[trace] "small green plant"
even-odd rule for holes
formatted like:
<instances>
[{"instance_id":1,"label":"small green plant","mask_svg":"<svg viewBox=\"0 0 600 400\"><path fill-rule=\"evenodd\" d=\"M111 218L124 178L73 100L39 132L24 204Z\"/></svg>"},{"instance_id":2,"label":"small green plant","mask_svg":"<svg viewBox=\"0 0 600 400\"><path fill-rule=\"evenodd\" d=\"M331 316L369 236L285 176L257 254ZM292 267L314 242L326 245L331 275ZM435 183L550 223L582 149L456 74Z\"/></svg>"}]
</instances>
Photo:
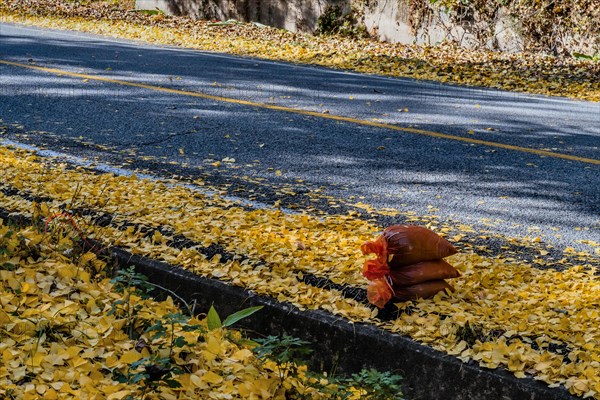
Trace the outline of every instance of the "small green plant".
<instances>
[{"instance_id":1,"label":"small green plant","mask_svg":"<svg viewBox=\"0 0 600 400\"><path fill-rule=\"evenodd\" d=\"M206 333L204 326L197 324L190 324L190 317L179 312L166 314L145 329L144 336L153 344L149 345L143 338L139 338L135 348L140 352L147 347L150 355L132 363L125 372L118 370L113 370L113 379L123 383L143 383L143 392L142 399L149 393L155 392L158 386L163 383L173 388L181 387L175 376L188 372L182 360L181 355L186 353L185 347L192 347L196 343L189 343L183 333L195 331ZM230 315L222 322L213 306L207 315L209 329L211 330L229 326L261 309L262 306L244 309ZM122 274L132 277L131 282L134 282L141 277L129 270ZM198 340L202 339L203 335L199 335Z\"/></svg>"},{"instance_id":2,"label":"small green plant","mask_svg":"<svg viewBox=\"0 0 600 400\"><path fill-rule=\"evenodd\" d=\"M175 349L182 349L195 343L189 343L180 332L205 331L201 325L189 324L189 317L181 313L168 313L148 327L144 332L152 342L158 343L154 349L142 338L137 341L136 348L140 353L145 347L152 351L150 355L132 363L125 373L118 370L113 370L113 379L123 383L143 383L143 399L147 393L152 392L162 383L174 388L181 387L175 377L186 372L186 368L179 365L175 356ZM164 350L168 348L168 355Z\"/></svg>"},{"instance_id":3,"label":"small green plant","mask_svg":"<svg viewBox=\"0 0 600 400\"><path fill-rule=\"evenodd\" d=\"M386 372L381 372L374 369L365 369L347 378L336 378L330 377L323 381L323 375L319 373L306 373L305 383L327 394L331 399L340 400L355 399L358 392L360 399L383 400L399 400L403 399L401 388L402 376ZM308 347L311 343L285 334L283 337L273 336L255 340L259 345L254 348L254 352L259 360L263 361L270 360L275 362L278 370L281 386L288 377L300 378L298 374L298 367L307 363L308 356L312 353L312 349ZM287 398L304 398L302 393L286 393Z\"/></svg>"},{"instance_id":4,"label":"small green plant","mask_svg":"<svg viewBox=\"0 0 600 400\"><path fill-rule=\"evenodd\" d=\"M148 282L148 277L136 272L133 266L127 269L117 271L116 276L110 281L114 286L114 290L118 293L123 294L123 298L113 302L111 310L107 315L123 315L127 322L124 327L128 336L132 339L137 339L140 335L138 328L138 315L143 307L141 304L135 304L135 298L147 299L151 297L150 293L155 287Z\"/></svg>"},{"instance_id":5,"label":"small green plant","mask_svg":"<svg viewBox=\"0 0 600 400\"><path fill-rule=\"evenodd\" d=\"M327 394L327 398L334 400L347 400L351 399L372 400L400 400L404 399L401 389L402 376L388 372L381 372L374 369L363 369L359 373L353 374L349 377L328 377L326 381L322 380L323 375L310 373L312 385L320 391Z\"/></svg>"},{"instance_id":6,"label":"small green plant","mask_svg":"<svg viewBox=\"0 0 600 400\"><path fill-rule=\"evenodd\" d=\"M169 387L176 388L181 387L180 383L174 379L176 375L183 374L185 371L173 364L171 360L167 357L161 357L155 354L148 357L145 357L131 364L126 373L124 373L116 369L112 372L112 378L116 381L122 383L131 383L135 384L140 383L144 384L141 398L144 399L147 393L154 391L162 383L166 383Z\"/></svg>"},{"instance_id":7,"label":"small green plant","mask_svg":"<svg viewBox=\"0 0 600 400\"><path fill-rule=\"evenodd\" d=\"M374 369L364 369L360 372L352 375L349 379L345 380L345 385L353 387L359 391L361 399L382 400L401 400L403 397L400 385L402 381L402 377L388 372L381 372Z\"/></svg>"},{"instance_id":8,"label":"small green plant","mask_svg":"<svg viewBox=\"0 0 600 400\"><path fill-rule=\"evenodd\" d=\"M600 62L600 52L597 53L593 55L589 55L581 53L575 52L571 55L576 59L581 60L588 60L596 62Z\"/></svg>"},{"instance_id":9,"label":"small green plant","mask_svg":"<svg viewBox=\"0 0 600 400\"><path fill-rule=\"evenodd\" d=\"M180 325L184 327L184 331L200 330L202 328L198 325L188 325L189 318L181 313L169 313L164 316L163 319L156 321L156 323L146 329L146 333L153 333L150 338L152 340L169 336L168 346L169 350L168 358L171 359L173 355L174 348L180 348L184 347L188 344L183 336L176 336L176 325Z\"/></svg>"},{"instance_id":10,"label":"small green plant","mask_svg":"<svg viewBox=\"0 0 600 400\"><path fill-rule=\"evenodd\" d=\"M287 377L297 377L298 373L298 367L307 363L308 356L312 353L312 349L308 348L311 343L288 335L283 336L269 336L265 338L260 338L255 340L259 345L253 349L258 359L263 362L269 360L275 362L280 380L281 386Z\"/></svg>"},{"instance_id":11,"label":"small green plant","mask_svg":"<svg viewBox=\"0 0 600 400\"><path fill-rule=\"evenodd\" d=\"M110 281L114 286L115 291L122 293L133 290L133 293L144 299L151 298L151 293L155 286L149 282L146 276L136 271L134 266L130 266L129 268L117 271L116 276Z\"/></svg>"},{"instance_id":12,"label":"small green plant","mask_svg":"<svg viewBox=\"0 0 600 400\"><path fill-rule=\"evenodd\" d=\"M209 330L218 329L224 327L229 327L241 320L248 317L263 308L263 306L250 307L236 312L230 315L222 322L221 319L214 306L211 306L207 315L207 323Z\"/></svg>"}]
</instances>

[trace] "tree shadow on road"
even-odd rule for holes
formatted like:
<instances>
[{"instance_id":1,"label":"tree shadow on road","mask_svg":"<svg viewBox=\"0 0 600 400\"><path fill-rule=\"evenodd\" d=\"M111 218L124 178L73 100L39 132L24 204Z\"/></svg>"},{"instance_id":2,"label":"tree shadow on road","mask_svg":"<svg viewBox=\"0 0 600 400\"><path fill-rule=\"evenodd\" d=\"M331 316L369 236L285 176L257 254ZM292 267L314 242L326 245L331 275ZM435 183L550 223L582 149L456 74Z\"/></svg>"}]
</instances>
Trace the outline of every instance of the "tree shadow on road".
<instances>
[{"instance_id":1,"label":"tree shadow on road","mask_svg":"<svg viewBox=\"0 0 600 400\"><path fill-rule=\"evenodd\" d=\"M382 205L417 204L421 207L451 205L467 215L471 210L494 219L523 215L530 224L551 224L564 212L563 224L575 227L587 219L589 225L596 225L600 209L600 185L597 165L404 132L220 101L145 89L45 74L23 68L0 65L0 111L5 124L19 124L32 136L52 135L72 141L82 136L95 144L159 159L178 159L178 149L185 148L187 168L205 168L206 161L232 157L244 168L244 175L291 182L300 177L315 186L330 186L339 196L353 192ZM458 87L429 82L385 78L279 63L260 63L253 59L188 51L146 47L124 42L107 44L101 40L3 35L0 50L2 59L227 98L313 111L331 115L342 115L469 138L597 159L600 134L600 104L549 98L477 88ZM285 175L275 178L268 168L285 170ZM476 203L483 198L493 202L493 207ZM218 172L241 176L240 171Z\"/></svg>"}]
</instances>

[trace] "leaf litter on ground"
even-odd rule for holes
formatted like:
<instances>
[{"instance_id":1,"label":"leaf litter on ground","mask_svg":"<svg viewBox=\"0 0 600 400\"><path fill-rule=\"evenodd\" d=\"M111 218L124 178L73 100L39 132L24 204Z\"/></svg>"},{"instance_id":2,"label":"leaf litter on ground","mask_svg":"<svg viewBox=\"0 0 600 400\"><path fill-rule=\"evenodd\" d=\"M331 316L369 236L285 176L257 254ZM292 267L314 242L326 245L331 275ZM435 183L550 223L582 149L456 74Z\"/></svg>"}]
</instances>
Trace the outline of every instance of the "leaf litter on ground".
<instances>
[{"instance_id":1,"label":"leaf litter on ground","mask_svg":"<svg viewBox=\"0 0 600 400\"><path fill-rule=\"evenodd\" d=\"M552 385L562 385L576 395L600 398L600 378L597 373L600 363L599 331L600 285L595 266L599 262L593 254L582 254L578 264L565 263L563 270L534 268L529 264L501 255L485 256L468 249L448 259L464 275L455 282L456 291L453 295L440 294L431 299L396 304L399 318L387 320L378 319L376 310L359 301L344 297L338 290L313 287L303 282L302 275L308 273L330 279L335 283L364 288L367 282L360 274L363 258L359 245L374 237L381 227L350 215L315 216L304 213L289 214L277 209L249 209L229 199L206 194L173 183L95 173L80 167L74 168L34 156L31 152L0 148L0 165L4 176L0 196L0 207L8 211L43 219L66 208L72 210L86 235L107 245L119 246L133 253L148 256L180 266L200 275L221 280L305 309L322 309L356 322L375 324L389 331L409 336L420 342L458 357L465 362L472 360L487 368L506 368L518 377L531 376ZM208 257L195 246L180 249L171 246L168 230L206 247L217 246L238 257L221 260L221 254ZM110 216L112 224L97 224L90 214L77 215L77 209L93 210ZM134 223L151 229L142 232Z\"/></svg>"},{"instance_id":2,"label":"leaf litter on ground","mask_svg":"<svg viewBox=\"0 0 600 400\"><path fill-rule=\"evenodd\" d=\"M170 297L163 301L156 301L131 284L132 273L124 279L110 279L107 273L109 266L94 253L84 251L69 233L51 234L38 226L17 226L5 224L0 218L0 352L3 361L0 367L0 397L8 399L55 399L62 398L85 399L93 398L113 400L138 398L151 399L220 399L229 398L286 399L286 393L296 393L306 399L328 399L340 388L323 375L309 373L305 365L297 365L291 360L287 364L294 365L294 374L282 377L279 365L264 354L254 354L252 342L245 339L239 331L224 329L258 309L247 309L226 318L222 324L211 327L210 318L194 317L183 313ZM364 390L346 385L342 387L348 399L360 399Z\"/></svg>"}]
</instances>

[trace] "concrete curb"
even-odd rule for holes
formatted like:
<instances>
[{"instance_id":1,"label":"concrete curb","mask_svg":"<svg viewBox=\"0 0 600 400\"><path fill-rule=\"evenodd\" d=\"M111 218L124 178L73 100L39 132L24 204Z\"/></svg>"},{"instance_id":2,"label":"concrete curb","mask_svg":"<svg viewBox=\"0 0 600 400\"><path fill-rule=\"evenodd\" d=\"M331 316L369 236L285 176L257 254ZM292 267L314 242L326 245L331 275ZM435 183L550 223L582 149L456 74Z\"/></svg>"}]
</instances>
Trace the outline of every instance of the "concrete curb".
<instances>
[{"instance_id":1,"label":"concrete curb","mask_svg":"<svg viewBox=\"0 0 600 400\"><path fill-rule=\"evenodd\" d=\"M258 335L291 335L312 342L314 368L339 373L351 373L372 367L382 371L393 371L404 376L403 391L407 399L418 400L574 400L579 398L571 395L563 388L550 388L545 384L530 378L519 379L503 369L484 369L473 363L464 364L458 359L418 343L407 337L399 336L370 325L351 323L344 319L322 311L302 311L290 304L279 302L269 297L260 296L242 288L229 285L221 281L202 277L180 268L150 258L134 255L123 249L112 247L105 250L105 254L115 261L119 268L135 267L136 271L147 276L150 281L174 292L188 303L195 303L199 311L206 312L213 303L221 315L228 315L243 308L262 305L264 309L241 322L238 326ZM0 208L0 219L17 224L32 224L31 218L6 212Z\"/></svg>"},{"instance_id":2,"label":"concrete curb","mask_svg":"<svg viewBox=\"0 0 600 400\"><path fill-rule=\"evenodd\" d=\"M351 323L344 319L322 311L302 311L293 305L279 302L271 298L257 295L242 288L232 286L220 281L202 277L177 267L145 257L137 256L118 248L109 248L108 253L122 267L135 266L136 271L147 276L150 281L171 290L188 302L195 302L201 311L206 312L213 302L220 315L227 315L246 307L262 305L264 309L240 323L240 327L262 335L292 335L312 342L315 356L314 367L327 371L335 370L338 374L356 372L364 368L374 367L382 371L393 371L402 374L404 378L403 390L407 399L502 400L577 400L563 388L552 388L531 378L519 379L507 371L483 369L474 363L465 364L456 358L419 344L408 338L393 334L370 325Z\"/></svg>"}]
</instances>

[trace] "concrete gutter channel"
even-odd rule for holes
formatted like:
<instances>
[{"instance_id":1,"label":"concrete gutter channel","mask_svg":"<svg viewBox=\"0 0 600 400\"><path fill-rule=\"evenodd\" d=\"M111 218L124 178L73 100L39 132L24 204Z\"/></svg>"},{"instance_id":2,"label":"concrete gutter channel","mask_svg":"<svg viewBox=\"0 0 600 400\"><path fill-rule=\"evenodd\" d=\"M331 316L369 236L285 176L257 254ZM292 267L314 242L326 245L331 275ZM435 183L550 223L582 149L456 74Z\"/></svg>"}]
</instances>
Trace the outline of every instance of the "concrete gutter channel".
<instances>
[{"instance_id":1,"label":"concrete gutter channel","mask_svg":"<svg viewBox=\"0 0 600 400\"><path fill-rule=\"evenodd\" d=\"M243 308L260 305L265 308L243 321L237 326L247 330L250 336L287 334L312 342L313 356L312 367L318 370L351 373L372 367L382 371L394 371L404 377L403 391L406 399L493 400L573 400L579 398L569 394L564 388L552 388L531 378L518 379L513 374L501 369L490 370L482 368L473 362L463 363L458 359L418 343L407 337L397 335L366 324L352 323L345 319L323 311L303 311L290 304L279 302L269 297L260 296L242 288L229 285L221 281L202 277L178 267L146 257L134 255L120 248L110 247L105 252L120 268L135 267L136 271L147 276L149 281L174 292L189 304L194 303L198 312L206 312L213 303L221 315L228 315ZM18 224L32 224L30 218L0 210L0 219Z\"/></svg>"}]
</instances>

